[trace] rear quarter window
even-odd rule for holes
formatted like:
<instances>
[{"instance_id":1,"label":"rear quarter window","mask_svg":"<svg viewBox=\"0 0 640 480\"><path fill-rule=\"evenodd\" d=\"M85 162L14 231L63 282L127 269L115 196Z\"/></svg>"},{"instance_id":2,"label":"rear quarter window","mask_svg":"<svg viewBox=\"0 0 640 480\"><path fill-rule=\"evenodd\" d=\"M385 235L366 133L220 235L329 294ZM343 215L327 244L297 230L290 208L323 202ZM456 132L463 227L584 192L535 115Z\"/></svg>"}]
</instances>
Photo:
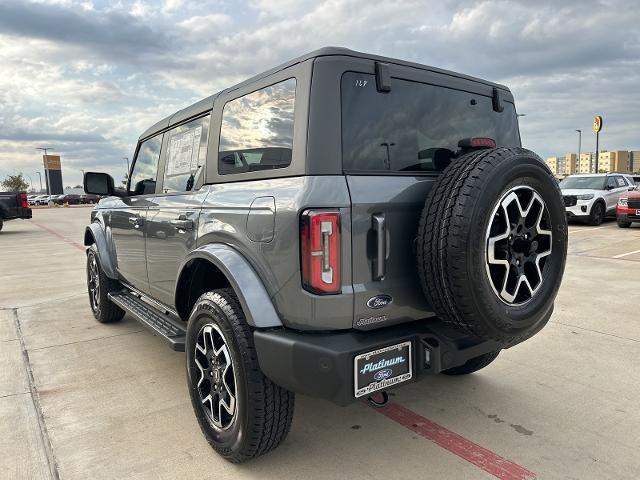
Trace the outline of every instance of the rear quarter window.
<instances>
[{"instance_id":1,"label":"rear quarter window","mask_svg":"<svg viewBox=\"0 0 640 480\"><path fill-rule=\"evenodd\" d=\"M349 172L411 173L420 172L440 172L447 166L458 148L457 144L462 138L477 137L488 137L494 139L498 146L521 146L514 103L504 102L504 112L494 112L491 97L444 87L393 78L391 92L378 92L374 75L348 72L343 75L341 82L343 169Z\"/></svg>"},{"instance_id":2,"label":"rear quarter window","mask_svg":"<svg viewBox=\"0 0 640 480\"><path fill-rule=\"evenodd\" d=\"M223 175L289 167L292 158L296 80L292 78L282 82L269 86L228 102L224 107L221 127L218 166L219 173Z\"/></svg>"}]
</instances>

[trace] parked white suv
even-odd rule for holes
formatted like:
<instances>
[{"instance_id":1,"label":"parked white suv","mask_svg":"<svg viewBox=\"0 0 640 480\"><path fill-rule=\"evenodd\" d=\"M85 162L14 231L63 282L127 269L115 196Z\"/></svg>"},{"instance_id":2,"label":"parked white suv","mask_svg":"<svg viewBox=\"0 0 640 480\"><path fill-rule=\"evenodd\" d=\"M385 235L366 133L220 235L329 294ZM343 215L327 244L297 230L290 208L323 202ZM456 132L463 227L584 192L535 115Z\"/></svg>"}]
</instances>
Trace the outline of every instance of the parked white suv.
<instances>
[{"instance_id":1,"label":"parked white suv","mask_svg":"<svg viewBox=\"0 0 640 480\"><path fill-rule=\"evenodd\" d=\"M607 174L582 174L569 176L561 181L560 185L568 220L572 219L585 221L592 225L600 225L606 215L615 216L617 202L620 196L627 191L636 189L633 179L629 174L613 173Z\"/></svg>"}]
</instances>

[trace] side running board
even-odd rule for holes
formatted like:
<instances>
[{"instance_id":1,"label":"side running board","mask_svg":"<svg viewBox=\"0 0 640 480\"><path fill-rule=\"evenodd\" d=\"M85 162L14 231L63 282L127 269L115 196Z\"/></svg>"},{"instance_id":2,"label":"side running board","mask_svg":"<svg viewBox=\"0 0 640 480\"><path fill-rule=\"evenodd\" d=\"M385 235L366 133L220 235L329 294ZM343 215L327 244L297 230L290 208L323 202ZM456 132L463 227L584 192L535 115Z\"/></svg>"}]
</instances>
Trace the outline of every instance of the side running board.
<instances>
[{"instance_id":1,"label":"side running board","mask_svg":"<svg viewBox=\"0 0 640 480\"><path fill-rule=\"evenodd\" d=\"M126 289L121 291L109 293L109 297L112 302L133 316L134 318L147 327L153 332L167 341L173 350L178 351L185 351L186 325L177 318L154 307Z\"/></svg>"}]
</instances>

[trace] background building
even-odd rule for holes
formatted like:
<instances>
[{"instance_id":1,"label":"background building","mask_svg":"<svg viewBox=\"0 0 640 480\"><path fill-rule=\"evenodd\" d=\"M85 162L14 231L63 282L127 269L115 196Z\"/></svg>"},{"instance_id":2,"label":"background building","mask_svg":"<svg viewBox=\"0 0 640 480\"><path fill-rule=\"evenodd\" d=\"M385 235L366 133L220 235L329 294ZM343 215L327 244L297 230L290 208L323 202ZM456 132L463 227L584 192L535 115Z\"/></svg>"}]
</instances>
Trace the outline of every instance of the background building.
<instances>
[{"instance_id":1,"label":"background building","mask_svg":"<svg viewBox=\"0 0 640 480\"><path fill-rule=\"evenodd\" d=\"M565 157L550 157L545 160L545 162L550 169L554 175L561 176L565 175Z\"/></svg>"},{"instance_id":2,"label":"background building","mask_svg":"<svg viewBox=\"0 0 640 480\"><path fill-rule=\"evenodd\" d=\"M565 155L564 166L564 175L570 175L578 172L578 163L577 154L573 153L568 153Z\"/></svg>"},{"instance_id":3,"label":"background building","mask_svg":"<svg viewBox=\"0 0 640 480\"><path fill-rule=\"evenodd\" d=\"M590 152L582 153L581 152L579 161L578 170L579 173L593 173L595 167L594 164L594 154Z\"/></svg>"},{"instance_id":4,"label":"background building","mask_svg":"<svg viewBox=\"0 0 640 480\"><path fill-rule=\"evenodd\" d=\"M630 170L633 172L640 173L640 150L635 150L637 151L633 151L629 152L630 158L629 162L630 164Z\"/></svg>"},{"instance_id":5,"label":"background building","mask_svg":"<svg viewBox=\"0 0 640 480\"><path fill-rule=\"evenodd\" d=\"M629 162L629 151L601 151L599 155L598 167L599 173L618 172L628 173L631 172Z\"/></svg>"}]
</instances>

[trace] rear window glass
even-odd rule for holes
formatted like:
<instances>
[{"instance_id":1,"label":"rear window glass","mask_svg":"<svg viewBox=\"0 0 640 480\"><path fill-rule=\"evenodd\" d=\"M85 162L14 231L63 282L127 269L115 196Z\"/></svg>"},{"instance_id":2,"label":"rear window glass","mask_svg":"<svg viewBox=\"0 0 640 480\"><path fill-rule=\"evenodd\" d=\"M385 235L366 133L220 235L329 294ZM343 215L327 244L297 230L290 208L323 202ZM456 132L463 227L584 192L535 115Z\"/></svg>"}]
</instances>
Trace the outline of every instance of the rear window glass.
<instances>
[{"instance_id":1,"label":"rear window glass","mask_svg":"<svg viewBox=\"0 0 640 480\"><path fill-rule=\"evenodd\" d=\"M391 91L387 93L377 92L374 75L348 72L343 75L341 83L343 167L345 171L414 172L436 172L444 169L458 148L458 143L461 139L473 137L488 137L494 139L499 146L520 146L520 141L514 104L503 101L504 110L500 113L494 111L490 97L437 86L393 78Z\"/></svg>"}]
</instances>

